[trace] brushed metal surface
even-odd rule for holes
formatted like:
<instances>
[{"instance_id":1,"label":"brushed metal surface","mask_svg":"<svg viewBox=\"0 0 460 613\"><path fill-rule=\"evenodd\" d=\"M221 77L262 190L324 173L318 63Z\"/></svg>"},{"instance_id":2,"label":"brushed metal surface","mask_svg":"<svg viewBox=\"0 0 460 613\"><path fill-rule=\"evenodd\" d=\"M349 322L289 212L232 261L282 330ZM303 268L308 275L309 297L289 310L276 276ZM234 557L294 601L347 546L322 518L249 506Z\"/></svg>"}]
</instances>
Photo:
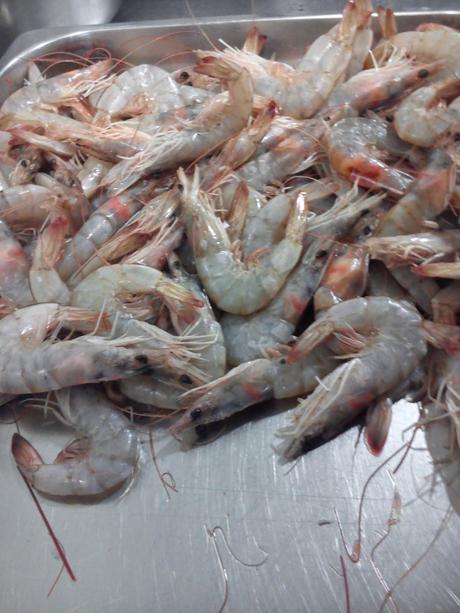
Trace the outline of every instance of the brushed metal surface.
<instances>
[{"instance_id":1,"label":"brushed metal surface","mask_svg":"<svg viewBox=\"0 0 460 613\"><path fill-rule=\"evenodd\" d=\"M219 611L224 599L224 581L213 543L217 544L228 579L227 612L281 613L345 611L344 581L341 573L340 554L345 558L352 611L378 611L386 592L372 564L371 551L388 529L395 484L402 498L402 516L374 553L374 562L391 588L429 546L446 515L449 504L443 484L433 477L434 469L421 431L402 467L392 479L388 471L397 465L397 457L381 469L369 485L364 502L362 556L359 564L352 564L345 555L334 511L339 515L349 548L356 537L359 501L367 477L401 445L405 429L417 420L417 407L401 400L395 407L390 436L382 458L372 458L354 429L300 459L294 467L280 466L272 449L276 429L287 422L289 414L276 407L249 410L215 442L183 452L162 427L154 430L157 458L161 471L169 471L175 478L177 491L168 499L152 463L145 431L142 459L138 478L126 496L113 498L96 505L68 505L41 498L41 502L78 578L74 585L64 574L48 599L46 595L61 567L54 548L11 458L9 448L15 425L0 425L0 521L2 540L0 551L0 611L7 613L113 613L124 612L213 613ZM118 57L131 51L130 62L156 61L181 47L184 51L207 44L197 28L187 22L101 27L31 33L18 39L1 65L0 98L22 81L28 59L53 50L87 50L94 46L106 46ZM460 584L459 517L454 514L429 552L395 590L394 597L401 612L452 612L460 609ZM293 59L304 44L329 27L334 17L260 20L259 25L270 38L268 53L276 50L280 57ZM52 420L33 415L20 422L21 432L35 444L46 460L51 460L72 433ZM224 38L230 44L239 44L252 19L209 20L203 27L212 39ZM418 14L400 17L401 30L412 27L422 19ZM460 25L459 15L435 14L429 19ZM213 542L207 533L220 525L236 558L226 548L219 530ZM259 563L265 556L259 547L269 554L265 563L254 568L240 563ZM156 42L160 35L183 32Z\"/></svg>"}]
</instances>

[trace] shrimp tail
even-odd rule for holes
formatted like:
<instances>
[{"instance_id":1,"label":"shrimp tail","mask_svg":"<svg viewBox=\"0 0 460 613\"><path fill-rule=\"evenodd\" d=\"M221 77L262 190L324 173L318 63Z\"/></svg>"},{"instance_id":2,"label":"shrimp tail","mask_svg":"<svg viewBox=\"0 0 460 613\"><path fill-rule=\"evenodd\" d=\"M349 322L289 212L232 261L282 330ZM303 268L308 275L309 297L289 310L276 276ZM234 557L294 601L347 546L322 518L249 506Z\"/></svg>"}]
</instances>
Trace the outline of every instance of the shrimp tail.
<instances>
[{"instance_id":1,"label":"shrimp tail","mask_svg":"<svg viewBox=\"0 0 460 613\"><path fill-rule=\"evenodd\" d=\"M260 55L267 40L267 36L261 33L255 25L248 30L246 37L242 50L247 53L253 53L257 55Z\"/></svg>"},{"instance_id":2,"label":"shrimp tail","mask_svg":"<svg viewBox=\"0 0 460 613\"><path fill-rule=\"evenodd\" d=\"M367 446L372 454L378 456L382 451L388 436L392 418L392 403L390 399L386 398L380 400L368 408L366 415L365 429Z\"/></svg>"},{"instance_id":3,"label":"shrimp tail","mask_svg":"<svg viewBox=\"0 0 460 613\"><path fill-rule=\"evenodd\" d=\"M427 341L433 346L444 351L452 356L460 350L460 328L454 325L434 322L423 320L422 325L422 330Z\"/></svg>"},{"instance_id":4,"label":"shrimp tail","mask_svg":"<svg viewBox=\"0 0 460 613\"><path fill-rule=\"evenodd\" d=\"M43 460L36 449L22 436L18 433L14 433L12 438L11 449L12 454L19 469L24 476L28 477L40 467L44 464Z\"/></svg>"},{"instance_id":5,"label":"shrimp tail","mask_svg":"<svg viewBox=\"0 0 460 613\"><path fill-rule=\"evenodd\" d=\"M239 78L243 69L233 62L228 59L221 56L216 57L211 55L204 55L200 57L200 62L195 67L195 72L209 76L225 82L232 81Z\"/></svg>"},{"instance_id":6,"label":"shrimp tail","mask_svg":"<svg viewBox=\"0 0 460 613\"><path fill-rule=\"evenodd\" d=\"M417 275L424 277L436 277L450 279L460 279L460 264L457 262L438 262L436 263L430 263L412 266L411 271Z\"/></svg>"}]
</instances>

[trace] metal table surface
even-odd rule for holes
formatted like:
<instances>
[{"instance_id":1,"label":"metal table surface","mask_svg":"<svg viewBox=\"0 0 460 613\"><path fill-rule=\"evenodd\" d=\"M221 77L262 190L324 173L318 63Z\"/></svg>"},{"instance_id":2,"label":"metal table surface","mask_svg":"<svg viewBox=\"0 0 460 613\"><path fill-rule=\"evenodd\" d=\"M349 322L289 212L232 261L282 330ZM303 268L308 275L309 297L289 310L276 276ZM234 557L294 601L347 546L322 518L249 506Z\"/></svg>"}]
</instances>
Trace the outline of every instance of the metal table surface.
<instances>
[{"instance_id":1,"label":"metal table surface","mask_svg":"<svg viewBox=\"0 0 460 613\"><path fill-rule=\"evenodd\" d=\"M287 423L288 415L277 406L247 411L214 442L184 452L162 427L154 429L156 456L161 470L173 474L177 490L168 497L153 465L145 430L142 459L138 476L128 494L91 505L71 505L39 498L77 576L76 584L63 574L49 598L48 592L61 566L46 530L9 454L14 424L0 425L0 520L2 544L0 551L0 613L73 613L216 612L221 610L227 594L226 611L284 613L345 610L345 590L340 557L344 558L352 611L378 611L386 594L385 583L392 588L421 556L419 562L396 587L394 598L401 612L448 612L460 609L460 555L458 546L459 516L448 512L449 504L443 483L437 477L420 431L408 456L396 475L390 474L400 456L385 464L368 485L363 508L362 553L359 563L353 564L346 556L336 516L340 519L349 548L356 537L360 496L369 475L401 446L404 430L418 419L417 407L402 401L395 406L390 436L381 459L370 455L362 441L356 446L357 430L353 429L300 459L292 468L280 465L272 448L275 430ZM47 461L51 460L72 435L65 427L35 414L21 419L20 428ZM378 547L374 548L388 530L395 486L402 499L402 515ZM11 50L10 58L34 38L29 36ZM239 24L229 23L218 26L224 31ZM266 22L267 28L276 33L277 24ZM291 27L304 28L303 22L295 21Z\"/></svg>"}]
</instances>

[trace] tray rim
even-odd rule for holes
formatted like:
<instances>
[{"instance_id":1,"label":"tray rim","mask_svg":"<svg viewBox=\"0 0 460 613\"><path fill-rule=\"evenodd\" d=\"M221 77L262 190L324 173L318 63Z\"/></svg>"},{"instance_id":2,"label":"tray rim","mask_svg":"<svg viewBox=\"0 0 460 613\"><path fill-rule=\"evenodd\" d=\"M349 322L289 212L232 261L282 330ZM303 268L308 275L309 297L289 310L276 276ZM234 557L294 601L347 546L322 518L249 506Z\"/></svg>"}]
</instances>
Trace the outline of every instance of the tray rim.
<instances>
[{"instance_id":1,"label":"tray rim","mask_svg":"<svg viewBox=\"0 0 460 613\"><path fill-rule=\"evenodd\" d=\"M4 76L21 61L40 50L44 46L53 43L70 40L74 37L118 31L160 29L208 26L216 26L224 24L260 24L278 22L286 23L299 22L333 22L341 17L341 13L330 13L315 15L298 15L282 17L259 17L252 14L247 15L243 14L192 19L188 18L154 20L112 23L100 25L74 27L70 26L36 29L25 32L16 37L0 58L0 78ZM460 8L459 10L411 11L398 11L394 13L396 17L426 18L428 16L435 18L460 17ZM376 20L376 12L371 16Z\"/></svg>"}]
</instances>

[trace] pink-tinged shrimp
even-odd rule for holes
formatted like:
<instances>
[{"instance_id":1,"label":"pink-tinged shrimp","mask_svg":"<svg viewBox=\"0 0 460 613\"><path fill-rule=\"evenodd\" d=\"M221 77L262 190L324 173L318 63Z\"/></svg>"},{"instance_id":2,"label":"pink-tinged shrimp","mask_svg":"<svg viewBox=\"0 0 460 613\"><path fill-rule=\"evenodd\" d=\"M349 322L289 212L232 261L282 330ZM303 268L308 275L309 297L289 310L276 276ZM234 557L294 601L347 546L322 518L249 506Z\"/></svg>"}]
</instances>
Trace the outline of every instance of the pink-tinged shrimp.
<instances>
[{"instance_id":1,"label":"pink-tinged shrimp","mask_svg":"<svg viewBox=\"0 0 460 613\"><path fill-rule=\"evenodd\" d=\"M457 97L460 92L460 78L454 78L433 83L410 94L399 104L394 115L394 127L400 138L407 142L420 147L432 147L452 128L460 125L460 114L456 112L454 108L446 108L446 104L441 101L445 98Z\"/></svg>"},{"instance_id":2,"label":"pink-tinged shrimp","mask_svg":"<svg viewBox=\"0 0 460 613\"><path fill-rule=\"evenodd\" d=\"M44 79L18 89L3 102L0 110L4 113L13 113L20 109L29 109L35 107L64 104L70 100L76 99L81 95L85 96L102 84L101 79L107 75L113 64L112 60L108 59L48 79Z\"/></svg>"},{"instance_id":3,"label":"pink-tinged shrimp","mask_svg":"<svg viewBox=\"0 0 460 613\"><path fill-rule=\"evenodd\" d=\"M411 270L416 274L423 277L432 277L460 280L460 262L433 262L435 263L430 263L413 266Z\"/></svg>"},{"instance_id":4,"label":"pink-tinged shrimp","mask_svg":"<svg viewBox=\"0 0 460 613\"><path fill-rule=\"evenodd\" d=\"M279 354L271 359L259 359L239 365L220 378L185 393L180 400L180 405L187 410L170 430L176 435L189 428L225 419L253 405L272 398L279 399L294 397L312 391L317 384L318 378L322 377L333 370L336 365L332 352L326 348L319 347L304 359L295 364L287 364L285 356Z\"/></svg>"},{"instance_id":5,"label":"pink-tinged shrimp","mask_svg":"<svg viewBox=\"0 0 460 613\"><path fill-rule=\"evenodd\" d=\"M93 121L122 118L150 113L156 115L187 106L203 104L209 97L209 93L205 90L198 89L177 83L167 71L155 65L141 64L128 69L115 77L111 84L101 94L97 94L92 97L93 105L98 110Z\"/></svg>"},{"instance_id":6,"label":"pink-tinged shrimp","mask_svg":"<svg viewBox=\"0 0 460 613\"><path fill-rule=\"evenodd\" d=\"M382 106L405 94L407 90L422 84L430 77L436 74L443 66L443 62L436 62L428 64L415 64L407 60L402 60L389 63L381 67L360 72L344 83L336 87L327 101L327 108L324 112L330 112L336 109L350 109L359 113L363 112L367 109L374 109Z\"/></svg>"},{"instance_id":7,"label":"pink-tinged shrimp","mask_svg":"<svg viewBox=\"0 0 460 613\"><path fill-rule=\"evenodd\" d=\"M223 147L220 153L204 163L202 170L203 172L201 186L203 190L206 190L214 184L221 176L225 177L234 169L238 168L249 160L255 152L260 142L266 134L270 127L272 121L278 111L276 104L270 100L264 107L248 127L243 129L234 137L228 140Z\"/></svg>"},{"instance_id":8,"label":"pink-tinged shrimp","mask_svg":"<svg viewBox=\"0 0 460 613\"><path fill-rule=\"evenodd\" d=\"M63 280L67 280L72 275L119 229L131 219L132 215L140 209L151 198L153 191L153 187L142 187L133 188L121 196L110 198L95 211L75 235L66 248L63 258L58 267L58 271Z\"/></svg>"},{"instance_id":9,"label":"pink-tinged shrimp","mask_svg":"<svg viewBox=\"0 0 460 613\"><path fill-rule=\"evenodd\" d=\"M54 139L52 139L47 136L28 130L18 127L9 129L9 132L13 135L14 139L27 143L43 152L48 152L66 158L70 158L75 154L76 150L75 144Z\"/></svg>"},{"instance_id":10,"label":"pink-tinged shrimp","mask_svg":"<svg viewBox=\"0 0 460 613\"><path fill-rule=\"evenodd\" d=\"M368 18L368 12L363 9L363 2L346 3L341 22L327 33L313 42L296 70L285 64L264 59L254 54L227 47L224 52L211 52L214 57L224 56L230 58L249 71L254 87L255 93L276 102L280 107L283 113L298 118L313 117L326 101L336 83L344 76L352 56L353 45L357 30L361 23ZM197 56L201 57L208 52L199 52Z\"/></svg>"},{"instance_id":11,"label":"pink-tinged shrimp","mask_svg":"<svg viewBox=\"0 0 460 613\"><path fill-rule=\"evenodd\" d=\"M378 298L356 298L331 307L322 318L309 327L288 355L288 362L292 354L295 360L308 353L309 342L315 347L319 338L329 339L328 346L334 353L349 355L354 351L353 358L325 377L312 394L302 401L296 410L292 426L281 430L280 435L284 440L278 449L285 459L291 460L337 435L365 409L380 398L389 395L408 378L426 354L426 343L422 328L422 319L416 309L408 303L394 301L386 297Z\"/></svg>"},{"instance_id":12,"label":"pink-tinged shrimp","mask_svg":"<svg viewBox=\"0 0 460 613\"><path fill-rule=\"evenodd\" d=\"M56 398L59 409L54 409L55 416L76 431L78 438L61 450L52 464L44 463L40 455L28 441L19 434L14 434L12 442L12 452L19 469L33 487L44 494L52 496L82 498L108 495L130 482L134 477L140 453L140 443L138 435L129 420L109 401L98 387L87 385L56 391Z\"/></svg>"},{"instance_id":13,"label":"pink-tinged shrimp","mask_svg":"<svg viewBox=\"0 0 460 613\"><path fill-rule=\"evenodd\" d=\"M383 261L388 268L392 269L399 266L419 264L429 261L437 260L454 253L460 249L460 230L445 230L441 232L427 232L423 233L392 236L378 236L369 238L365 244L372 258Z\"/></svg>"},{"instance_id":14,"label":"pink-tinged shrimp","mask_svg":"<svg viewBox=\"0 0 460 613\"><path fill-rule=\"evenodd\" d=\"M315 311L318 312L340 302L363 296L367 284L369 257L365 247L353 244L351 245L346 245L341 248L337 249L330 262L321 283L321 285L315 293L314 302Z\"/></svg>"},{"instance_id":15,"label":"pink-tinged shrimp","mask_svg":"<svg viewBox=\"0 0 460 613\"><path fill-rule=\"evenodd\" d=\"M160 352L133 347L133 340L109 340L95 336L83 336L73 340L56 342L46 339L50 332L60 326L72 329L79 328L88 330L96 325L99 314L82 309L76 309L50 303L30 306L20 309L0 320L0 337L2 341L3 357L0 367L0 393L13 394L24 394L44 392L70 386L116 379L141 373L163 362L165 356Z\"/></svg>"},{"instance_id":16,"label":"pink-tinged shrimp","mask_svg":"<svg viewBox=\"0 0 460 613\"><path fill-rule=\"evenodd\" d=\"M358 181L359 185L366 188L379 189L383 188L398 194L404 193L412 181L411 177L386 163L385 159L388 158L388 148L391 144L389 137L388 126L385 122L377 119L357 118L346 118L333 125L325 134L324 141L331 165L340 174L352 181Z\"/></svg>"},{"instance_id":17,"label":"pink-tinged shrimp","mask_svg":"<svg viewBox=\"0 0 460 613\"><path fill-rule=\"evenodd\" d=\"M355 35L352 46L352 55L345 74L345 81L362 71L366 59L372 46L373 41L372 18L373 9L371 0L364 0L361 4L360 10L362 14L362 18Z\"/></svg>"},{"instance_id":18,"label":"pink-tinged shrimp","mask_svg":"<svg viewBox=\"0 0 460 613\"><path fill-rule=\"evenodd\" d=\"M64 247L65 236L68 228L68 220L65 216L59 215L52 218L45 228L38 236L34 251L32 263L29 274L29 278L30 290L33 297L33 301L37 303L46 302L52 302L64 305L70 304L70 292L66 285L55 270L55 266L61 254Z\"/></svg>"},{"instance_id":19,"label":"pink-tinged shrimp","mask_svg":"<svg viewBox=\"0 0 460 613\"><path fill-rule=\"evenodd\" d=\"M30 289L28 279L29 271L31 263L29 258L5 222L0 220L0 294L3 299L15 306L22 306L32 304L34 301Z\"/></svg>"},{"instance_id":20,"label":"pink-tinged shrimp","mask_svg":"<svg viewBox=\"0 0 460 613\"><path fill-rule=\"evenodd\" d=\"M124 257L143 247L148 238L157 233L160 233L159 241L167 231L169 222L179 203L179 195L177 190L170 190L160 194L147 202L124 223L113 236L109 237L100 245L92 256L86 260L68 280L68 286L74 287L91 272L102 266L119 261ZM150 261L138 261L134 258L130 263L141 263L151 266L155 258L154 245L150 244L150 248L139 257ZM96 213L106 216L108 206L112 209L114 202L126 200L122 196L113 198L97 209ZM96 236L96 232L92 231L90 238L94 246L102 235ZM137 198L142 202L146 195L141 193ZM121 217L119 214L116 221L120 221ZM147 196L151 190L147 189Z\"/></svg>"},{"instance_id":21,"label":"pink-tinged shrimp","mask_svg":"<svg viewBox=\"0 0 460 613\"><path fill-rule=\"evenodd\" d=\"M81 200L78 196L69 198L67 189L50 189L41 185L27 184L8 188L0 193L0 218L14 229L35 228L40 228L52 211L63 209L74 221L76 226L81 226L85 212L79 207Z\"/></svg>"},{"instance_id":22,"label":"pink-tinged shrimp","mask_svg":"<svg viewBox=\"0 0 460 613\"><path fill-rule=\"evenodd\" d=\"M377 231L377 236L390 236L415 233L421 230L425 220L432 220L443 212L447 206L455 183L455 164L449 155L442 149L436 149L429 152L425 167L419 171L409 190L383 218Z\"/></svg>"},{"instance_id":23,"label":"pink-tinged shrimp","mask_svg":"<svg viewBox=\"0 0 460 613\"><path fill-rule=\"evenodd\" d=\"M124 190L145 175L169 169L178 165L191 162L210 152L243 129L246 125L251 113L253 96L251 83L248 72L226 59L206 56L196 68L197 71L216 77L227 84L228 92L211 99L195 119L186 123L182 129L173 128L150 137L148 144L142 151L116 164L104 178L103 184L110 187L110 194L117 194Z\"/></svg>"},{"instance_id":24,"label":"pink-tinged shrimp","mask_svg":"<svg viewBox=\"0 0 460 613\"><path fill-rule=\"evenodd\" d=\"M307 208L304 196L299 194L286 228L285 237L273 247L270 253L263 255L255 262L245 263L235 257L225 227L199 189L199 177L196 171L193 181L189 181L183 172L179 172L179 178L183 187L182 195L184 220L191 234L196 266L201 281L212 299L222 310L237 314L246 315L257 311L269 302L278 292L301 256L303 236L307 219Z\"/></svg>"}]
</instances>

